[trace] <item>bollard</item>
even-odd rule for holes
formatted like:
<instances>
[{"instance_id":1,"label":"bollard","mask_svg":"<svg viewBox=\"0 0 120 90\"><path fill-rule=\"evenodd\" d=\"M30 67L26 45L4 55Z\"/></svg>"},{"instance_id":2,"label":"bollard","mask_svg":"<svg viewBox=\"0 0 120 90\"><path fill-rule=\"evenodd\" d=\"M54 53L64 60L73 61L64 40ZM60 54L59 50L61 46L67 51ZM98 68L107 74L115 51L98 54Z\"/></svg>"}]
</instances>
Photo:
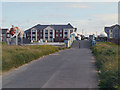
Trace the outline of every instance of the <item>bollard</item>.
<instances>
[{"instance_id":1,"label":"bollard","mask_svg":"<svg viewBox=\"0 0 120 90\"><path fill-rule=\"evenodd\" d=\"M40 39L40 41L43 45L43 39Z\"/></svg>"},{"instance_id":2,"label":"bollard","mask_svg":"<svg viewBox=\"0 0 120 90\"><path fill-rule=\"evenodd\" d=\"M33 43L33 40L31 40L31 43Z\"/></svg>"},{"instance_id":3,"label":"bollard","mask_svg":"<svg viewBox=\"0 0 120 90\"><path fill-rule=\"evenodd\" d=\"M40 43L42 41L39 40L38 42Z\"/></svg>"}]
</instances>

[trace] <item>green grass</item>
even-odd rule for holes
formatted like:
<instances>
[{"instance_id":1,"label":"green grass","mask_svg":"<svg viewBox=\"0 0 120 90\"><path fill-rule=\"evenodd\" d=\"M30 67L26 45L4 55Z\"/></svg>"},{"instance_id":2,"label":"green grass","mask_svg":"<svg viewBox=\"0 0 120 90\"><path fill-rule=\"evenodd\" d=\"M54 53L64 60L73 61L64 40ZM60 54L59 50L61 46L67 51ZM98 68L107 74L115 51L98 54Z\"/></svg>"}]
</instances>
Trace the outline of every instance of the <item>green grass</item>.
<instances>
[{"instance_id":1,"label":"green grass","mask_svg":"<svg viewBox=\"0 0 120 90\"><path fill-rule=\"evenodd\" d=\"M120 88L120 81L119 83L120 76L119 78L120 72L117 70L119 70L118 67L119 62L118 64L118 62L120 55L118 55L118 52L120 52L120 48L117 47L120 47L120 46L117 45L109 42L98 42L97 45L93 46L91 49L96 59L96 65L99 72L98 74L99 76L99 80L100 80L99 82L100 88Z\"/></svg>"},{"instance_id":2,"label":"green grass","mask_svg":"<svg viewBox=\"0 0 120 90\"><path fill-rule=\"evenodd\" d=\"M58 52L60 50L62 50L66 48L61 48L56 46L44 45L38 45L22 46L17 46L13 45L9 46L5 44L3 44L2 47L2 71L5 72L18 67L33 60L40 58L41 56L48 55L51 53Z\"/></svg>"}]
</instances>

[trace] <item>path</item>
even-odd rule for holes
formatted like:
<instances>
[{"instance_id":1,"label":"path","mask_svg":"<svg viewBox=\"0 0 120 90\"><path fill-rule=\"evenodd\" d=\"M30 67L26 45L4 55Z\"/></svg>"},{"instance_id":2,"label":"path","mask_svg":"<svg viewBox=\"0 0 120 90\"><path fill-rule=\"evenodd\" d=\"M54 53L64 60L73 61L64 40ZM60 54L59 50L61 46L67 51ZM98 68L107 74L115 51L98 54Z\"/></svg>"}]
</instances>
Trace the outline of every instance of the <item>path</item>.
<instances>
[{"instance_id":1,"label":"path","mask_svg":"<svg viewBox=\"0 0 120 90\"><path fill-rule=\"evenodd\" d=\"M80 41L80 49L79 46L79 41L75 41L71 49L67 49L62 51L58 53L55 53L40 59L32 62L19 68L16 70L11 72L4 76L3 77L3 87L10 88L97 88L98 81L97 76L96 70L95 69L93 57L89 48L89 41L85 40L87 41Z\"/></svg>"}]
</instances>

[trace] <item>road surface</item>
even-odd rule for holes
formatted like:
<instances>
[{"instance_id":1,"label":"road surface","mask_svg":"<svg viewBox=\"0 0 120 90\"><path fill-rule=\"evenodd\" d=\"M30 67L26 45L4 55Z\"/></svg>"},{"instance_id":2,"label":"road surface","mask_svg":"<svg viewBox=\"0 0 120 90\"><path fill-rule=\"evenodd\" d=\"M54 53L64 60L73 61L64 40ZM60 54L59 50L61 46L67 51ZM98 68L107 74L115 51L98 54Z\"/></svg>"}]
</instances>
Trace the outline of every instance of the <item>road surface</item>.
<instances>
[{"instance_id":1,"label":"road surface","mask_svg":"<svg viewBox=\"0 0 120 90\"><path fill-rule=\"evenodd\" d=\"M55 53L37 60L33 61L28 64L21 67L15 70L10 72L7 74L3 76L3 88L98 88L98 79L96 71L92 54L89 48L89 41L85 40L87 41L75 41L71 49L67 49L60 52ZM80 44L80 49L79 46L79 42Z\"/></svg>"}]
</instances>

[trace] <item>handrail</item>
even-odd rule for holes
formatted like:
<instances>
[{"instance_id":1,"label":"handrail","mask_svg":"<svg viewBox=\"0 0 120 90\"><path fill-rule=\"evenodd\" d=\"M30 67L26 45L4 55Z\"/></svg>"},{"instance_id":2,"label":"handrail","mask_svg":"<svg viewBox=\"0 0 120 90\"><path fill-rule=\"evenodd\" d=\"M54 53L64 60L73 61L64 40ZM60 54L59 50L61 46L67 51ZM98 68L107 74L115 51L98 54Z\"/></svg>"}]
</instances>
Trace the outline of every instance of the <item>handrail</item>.
<instances>
[{"instance_id":1,"label":"handrail","mask_svg":"<svg viewBox=\"0 0 120 90\"><path fill-rule=\"evenodd\" d=\"M75 39L75 35L73 34L74 35L71 34L69 39L64 41L64 43L65 43L67 48L71 47L72 44Z\"/></svg>"}]
</instances>

